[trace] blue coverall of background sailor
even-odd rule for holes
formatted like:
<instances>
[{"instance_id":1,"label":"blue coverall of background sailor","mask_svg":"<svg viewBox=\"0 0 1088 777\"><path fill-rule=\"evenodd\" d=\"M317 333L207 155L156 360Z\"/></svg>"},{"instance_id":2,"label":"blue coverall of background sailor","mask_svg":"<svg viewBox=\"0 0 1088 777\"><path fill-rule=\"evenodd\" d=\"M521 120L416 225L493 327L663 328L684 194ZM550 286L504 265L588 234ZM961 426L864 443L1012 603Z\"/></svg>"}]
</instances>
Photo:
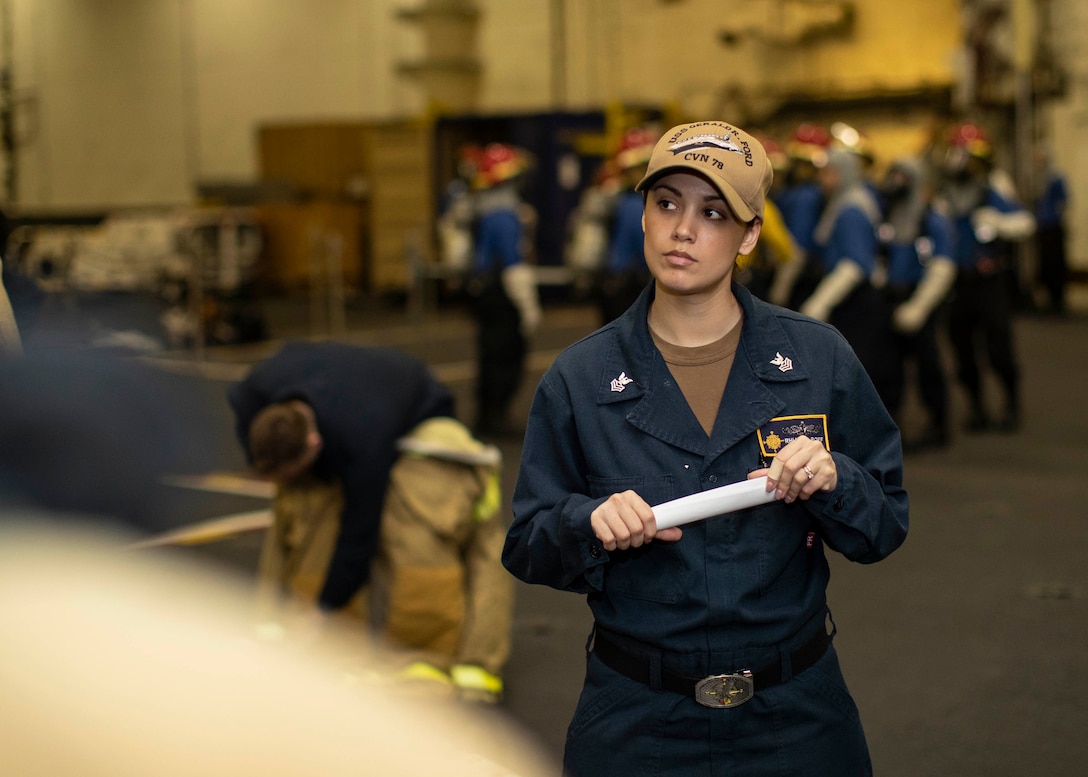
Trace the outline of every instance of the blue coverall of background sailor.
<instances>
[{"instance_id":1,"label":"blue coverall of background sailor","mask_svg":"<svg viewBox=\"0 0 1088 777\"><path fill-rule=\"evenodd\" d=\"M897 414L902 405L906 388L907 361L915 361L916 379L921 401L929 415L928 433L931 439L946 438L948 433L949 411L948 386L939 341L937 304L916 332L896 334L899 363L894 386L896 390L887 398L890 412ZM886 244L887 274L885 294L894 306L900 305L911 298L922 281L927 269L924 263L934 257L951 257L951 221L930 207L926 207L915 236L908 241L894 239ZM924 257L919 250L920 245L924 250Z\"/></svg>"},{"instance_id":2,"label":"blue coverall of background sailor","mask_svg":"<svg viewBox=\"0 0 1088 777\"><path fill-rule=\"evenodd\" d=\"M788 306L795 310L807 297L821 278L820 248L816 245L813 234L826 201L818 183L813 180L786 186L774 199L776 204L789 231L804 253L806 268L793 287Z\"/></svg>"},{"instance_id":3,"label":"blue coverall of background sailor","mask_svg":"<svg viewBox=\"0 0 1088 777\"><path fill-rule=\"evenodd\" d=\"M522 327L522 316L503 283L503 272L522 263L522 245L524 227L513 204L505 204L480 214L476 221L474 270L478 282L472 305L477 322L477 352L478 372L476 380L477 432L483 434L502 432L507 428L509 408L522 382L528 343Z\"/></svg>"},{"instance_id":4,"label":"blue coverall of background sailor","mask_svg":"<svg viewBox=\"0 0 1088 777\"><path fill-rule=\"evenodd\" d=\"M606 323L618 317L630 306L650 279L650 274L644 255L644 234L642 226L643 198L641 193L632 189L618 195L614 205L607 264L601 278L600 299L601 324Z\"/></svg>"},{"instance_id":5,"label":"blue coverall of background sailor","mask_svg":"<svg viewBox=\"0 0 1088 777\"><path fill-rule=\"evenodd\" d=\"M925 270L923 259L919 254L917 240L905 243L893 240L886 246L887 260L887 284L893 287L911 290L921 281ZM949 220L929 207L925 213L918 231L919 236L928 240L930 244L926 256L951 256L952 225Z\"/></svg>"},{"instance_id":6,"label":"blue coverall of background sailor","mask_svg":"<svg viewBox=\"0 0 1088 777\"><path fill-rule=\"evenodd\" d=\"M733 284L745 317L740 342L711 436L703 431L654 344L646 320L655 288L649 286L625 315L565 350L541 379L529 418L503 561L508 570L524 581L584 594L595 619L595 632L650 660L651 676L648 686L611 669L594 652L588 655L584 687L569 729L564 764L569 775L794 775L838 777L870 773L869 757L859 717L831 645L816 663L791 678L790 652L826 630L828 568L824 544L856 562L871 563L886 557L904 541L909 520L899 433L850 347L832 327L763 302ZM651 505L745 479L750 471L765 466L758 433L780 418L801 416L823 425L838 472L837 488L788 505L781 501L688 524L678 542L658 541L627 551L605 551L591 529L590 513L615 492L632 489ZM690 677L780 666L786 681L761 689L744 705L725 710L702 706L694 697L655 688L655 673L663 669Z\"/></svg>"},{"instance_id":7,"label":"blue coverall of background sailor","mask_svg":"<svg viewBox=\"0 0 1088 777\"><path fill-rule=\"evenodd\" d=\"M648 271L644 255L644 234L642 226L643 198L641 192L633 191L623 193L618 197L614 211L614 223L609 250L608 269L615 272L631 272L638 273L648 279Z\"/></svg>"},{"instance_id":8,"label":"blue coverall of background sailor","mask_svg":"<svg viewBox=\"0 0 1088 777\"><path fill-rule=\"evenodd\" d=\"M813 237L813 233L819 220L820 214L825 203L823 195L818 184L814 180L786 187L775 199L776 203L789 230L802 249L809 253L819 252Z\"/></svg>"},{"instance_id":9,"label":"blue coverall of background sailor","mask_svg":"<svg viewBox=\"0 0 1088 777\"><path fill-rule=\"evenodd\" d=\"M1013 341L1014 294L1012 290L1015 274L1012 243L1001 238L997 229L991 227L988 242L981 242L973 220L979 211L994 211L998 217L1024 213L1024 207L999 193L992 185L986 185L976 206L959 212L953 211L954 239L953 256L958 270L949 317L949 337L956 358L958 378L967 393L971 407L968 428L978 430L990 425L984 401L983 361L980 352L980 339L984 342L986 361L997 376L1004 393L1004 410L999 422L1001 428L1014 430L1019 422L1020 402L1020 374Z\"/></svg>"},{"instance_id":10,"label":"blue coverall of background sailor","mask_svg":"<svg viewBox=\"0 0 1088 777\"><path fill-rule=\"evenodd\" d=\"M497 272L521 262L520 242L523 234L523 227L515 210L505 209L485 213L479 216L476 228L475 271L482 273Z\"/></svg>"},{"instance_id":11,"label":"blue coverall of background sailor","mask_svg":"<svg viewBox=\"0 0 1088 777\"><path fill-rule=\"evenodd\" d=\"M835 326L848 341L866 370L888 408L892 408L892 399L897 389L896 375L898 363L891 331L890 306L872 282L879 246L876 230L880 217L879 207L869 190L859 182L844 183L842 190L831 198L815 233L822 256L825 278L800 309ZM862 276L845 295L835 302L829 311L818 313L812 309L841 263L848 261L859 268ZM848 153L838 152L844 164L857 164ZM837 156L833 154L831 164L835 163Z\"/></svg>"},{"instance_id":12,"label":"blue coverall of background sailor","mask_svg":"<svg viewBox=\"0 0 1088 777\"><path fill-rule=\"evenodd\" d=\"M1042 192L1035 202L1035 214L1037 226L1036 240L1038 263L1038 280L1047 297L1051 312L1064 313L1066 309L1065 295L1068 278L1068 265L1066 247L1066 214L1069 204L1069 194L1064 176L1049 168L1044 172L1045 177Z\"/></svg>"}]
</instances>

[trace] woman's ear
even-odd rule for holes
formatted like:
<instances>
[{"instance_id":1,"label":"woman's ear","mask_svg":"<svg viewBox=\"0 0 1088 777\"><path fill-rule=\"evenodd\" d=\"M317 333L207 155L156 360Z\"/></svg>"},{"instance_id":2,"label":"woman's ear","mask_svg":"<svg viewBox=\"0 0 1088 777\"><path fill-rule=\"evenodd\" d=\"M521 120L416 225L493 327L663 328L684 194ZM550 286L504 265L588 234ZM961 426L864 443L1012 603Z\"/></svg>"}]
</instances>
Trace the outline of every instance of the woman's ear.
<instances>
[{"instance_id":1,"label":"woman's ear","mask_svg":"<svg viewBox=\"0 0 1088 777\"><path fill-rule=\"evenodd\" d=\"M745 234L740 245L738 252L743 255L749 255L754 249L757 243L761 231L762 219L757 217L747 225Z\"/></svg>"}]
</instances>

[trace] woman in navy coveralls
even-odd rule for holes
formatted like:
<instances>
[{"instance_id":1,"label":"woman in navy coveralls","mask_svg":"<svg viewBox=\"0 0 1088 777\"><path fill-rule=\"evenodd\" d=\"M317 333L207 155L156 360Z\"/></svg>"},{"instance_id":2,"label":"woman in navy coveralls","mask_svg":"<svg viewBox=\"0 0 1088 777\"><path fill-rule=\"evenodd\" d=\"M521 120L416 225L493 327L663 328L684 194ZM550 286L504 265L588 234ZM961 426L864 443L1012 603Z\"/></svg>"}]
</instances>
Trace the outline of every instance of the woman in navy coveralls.
<instances>
[{"instance_id":1,"label":"woman in navy coveralls","mask_svg":"<svg viewBox=\"0 0 1088 777\"><path fill-rule=\"evenodd\" d=\"M659 142L639 190L646 191L646 259L656 279L622 317L567 349L540 380L528 424L503 563L521 580L585 594L595 619L583 690L569 730L563 767L568 775L867 775L872 769L858 712L843 679L830 637L825 592L829 576L825 546L863 564L881 560L903 543L909 522L899 432L850 347L831 326L761 301L731 282L734 256L754 248L771 173L763 148L752 137L722 121L674 127ZM710 433L701 424L654 339L683 347L706 345L739 328L739 340ZM766 474L774 502L658 531L651 506L665 501ZM716 674L729 676L699 687L699 680Z\"/></svg>"}]
</instances>

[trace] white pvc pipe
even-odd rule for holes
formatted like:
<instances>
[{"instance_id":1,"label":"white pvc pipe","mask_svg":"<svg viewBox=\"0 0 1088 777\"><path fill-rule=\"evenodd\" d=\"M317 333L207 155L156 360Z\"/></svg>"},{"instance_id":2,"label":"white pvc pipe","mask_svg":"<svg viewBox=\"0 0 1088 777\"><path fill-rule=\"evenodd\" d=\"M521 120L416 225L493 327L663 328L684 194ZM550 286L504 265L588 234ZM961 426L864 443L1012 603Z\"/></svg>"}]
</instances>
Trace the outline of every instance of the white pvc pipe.
<instances>
[{"instance_id":1,"label":"white pvc pipe","mask_svg":"<svg viewBox=\"0 0 1088 777\"><path fill-rule=\"evenodd\" d=\"M657 528L662 529L678 526L699 520L772 502L775 498L775 491L766 492L766 476L727 485L665 502L653 507Z\"/></svg>"}]
</instances>

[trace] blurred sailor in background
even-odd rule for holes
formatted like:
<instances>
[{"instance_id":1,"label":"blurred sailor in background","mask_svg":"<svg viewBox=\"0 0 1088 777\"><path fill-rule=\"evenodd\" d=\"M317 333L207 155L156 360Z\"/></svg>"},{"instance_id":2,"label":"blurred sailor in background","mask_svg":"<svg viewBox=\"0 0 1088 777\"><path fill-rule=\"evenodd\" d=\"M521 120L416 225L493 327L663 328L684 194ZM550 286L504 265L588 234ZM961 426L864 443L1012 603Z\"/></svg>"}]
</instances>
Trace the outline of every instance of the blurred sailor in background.
<instances>
[{"instance_id":1,"label":"blurred sailor in background","mask_svg":"<svg viewBox=\"0 0 1088 777\"><path fill-rule=\"evenodd\" d=\"M642 127L627 130L612 160L611 169L615 171L615 194L610 199L607 218L608 238L606 261L599 278L598 299L602 325L617 318L631 305L648 283L651 277L644 257L642 221L643 195L634 188L644 173L658 134Z\"/></svg>"},{"instance_id":2,"label":"blurred sailor in background","mask_svg":"<svg viewBox=\"0 0 1088 777\"><path fill-rule=\"evenodd\" d=\"M522 383L529 340L539 326L542 316L534 273L530 260L536 212L522 198L521 187L531 159L524 150L502 143L491 143L478 152L473 162L473 260L469 290L477 323L477 349L478 367L476 389L477 408L476 433L484 436L509 434L517 431L510 417L511 405Z\"/></svg>"},{"instance_id":3,"label":"blurred sailor in background","mask_svg":"<svg viewBox=\"0 0 1088 777\"><path fill-rule=\"evenodd\" d=\"M825 275L800 308L800 312L836 326L853 348L881 397L889 408L896 389L895 372L897 361L894 356L888 304L874 283L877 273L878 243L876 230L881 218L878 204L863 180L861 161L857 153L835 148L829 153L827 163L820 171L820 183L829 199L814 233L814 240L822 252Z\"/></svg>"},{"instance_id":4,"label":"blurred sailor in background","mask_svg":"<svg viewBox=\"0 0 1088 777\"><path fill-rule=\"evenodd\" d=\"M788 307L795 309L809 296L822 277L824 272L821 252L813 236L826 201L817 177L819 169L826 165L831 136L825 128L811 123L803 123L796 128L786 148L789 163L783 186L773 198L791 234L804 253L804 264L790 292Z\"/></svg>"},{"instance_id":5,"label":"blurred sailor in background","mask_svg":"<svg viewBox=\"0 0 1088 777\"><path fill-rule=\"evenodd\" d=\"M994 429L1009 432L1017 429L1021 419L1020 372L1014 349L1012 323L1015 300L1015 243L1030 238L1036 226L1033 216L1017 201L1016 194L1006 182L1009 178L994 166L994 150L986 130L971 121L954 124L949 135L940 198L954 224L955 238L953 257L958 267L949 319L949 334L957 365L958 380L968 395L970 406L967 428L971 431ZM1003 393L1001 410L994 421L984 398L981 345L985 348L986 361L997 376Z\"/></svg>"},{"instance_id":6,"label":"blurred sailor in background","mask_svg":"<svg viewBox=\"0 0 1088 777\"><path fill-rule=\"evenodd\" d=\"M955 280L956 266L951 257L951 222L931 206L932 190L924 161L914 158L903 158L892 161L881 186L886 211L879 232L886 265L885 293L893 306L892 319L898 358L897 385L889 400L894 417L901 409L909 368L913 364L921 402L927 414L925 425L919 434L904 440L904 448L917 449L946 446L949 441L949 405L947 381L938 340L939 314Z\"/></svg>"},{"instance_id":7,"label":"blurred sailor in background","mask_svg":"<svg viewBox=\"0 0 1088 777\"><path fill-rule=\"evenodd\" d=\"M1038 265L1037 280L1045 296L1048 311L1061 316L1066 312L1066 288L1068 280L1068 266L1066 244L1066 212L1070 201L1065 177L1053 167L1049 149L1043 144L1036 149L1035 163L1039 194L1035 201L1035 217L1037 222L1036 245Z\"/></svg>"},{"instance_id":8,"label":"blurred sailor in background","mask_svg":"<svg viewBox=\"0 0 1088 777\"><path fill-rule=\"evenodd\" d=\"M756 296L779 306L788 306L794 285L805 267L805 253L790 231L774 198L781 189L781 183L777 189L772 183L772 189L764 204L763 222L760 240L750 255L738 255L736 261L735 280L746 287ZM757 136L771 163L776 180L787 175L790 163L788 156L777 141L764 135Z\"/></svg>"}]
</instances>

